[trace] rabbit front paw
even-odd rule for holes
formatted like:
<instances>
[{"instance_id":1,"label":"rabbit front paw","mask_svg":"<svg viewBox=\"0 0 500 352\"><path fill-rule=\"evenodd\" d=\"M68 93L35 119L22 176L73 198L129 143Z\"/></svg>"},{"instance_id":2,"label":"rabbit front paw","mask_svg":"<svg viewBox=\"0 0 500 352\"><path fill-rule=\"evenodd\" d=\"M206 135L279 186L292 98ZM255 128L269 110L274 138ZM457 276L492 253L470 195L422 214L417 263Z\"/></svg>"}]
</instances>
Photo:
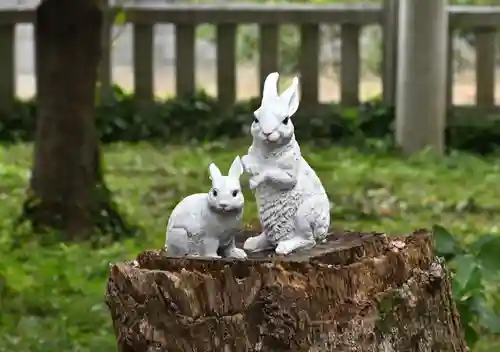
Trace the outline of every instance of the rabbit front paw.
<instances>
[{"instance_id":1,"label":"rabbit front paw","mask_svg":"<svg viewBox=\"0 0 500 352\"><path fill-rule=\"evenodd\" d=\"M258 172L258 168L254 158L249 155L244 155L241 159L241 161L244 167L246 173L247 173L252 176L255 176Z\"/></svg>"},{"instance_id":2,"label":"rabbit front paw","mask_svg":"<svg viewBox=\"0 0 500 352\"><path fill-rule=\"evenodd\" d=\"M251 190L253 190L257 188L265 179L265 176L261 174L259 174L250 178L249 182L249 186Z\"/></svg>"}]
</instances>

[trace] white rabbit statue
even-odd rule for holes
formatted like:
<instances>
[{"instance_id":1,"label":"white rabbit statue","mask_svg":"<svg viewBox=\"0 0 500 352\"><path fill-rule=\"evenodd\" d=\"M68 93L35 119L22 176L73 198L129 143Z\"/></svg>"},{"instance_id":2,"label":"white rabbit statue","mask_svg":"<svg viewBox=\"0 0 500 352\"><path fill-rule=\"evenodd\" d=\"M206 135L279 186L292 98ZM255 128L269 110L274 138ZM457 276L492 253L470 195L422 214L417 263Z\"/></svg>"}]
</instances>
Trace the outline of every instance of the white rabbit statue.
<instances>
[{"instance_id":1,"label":"white rabbit statue","mask_svg":"<svg viewBox=\"0 0 500 352\"><path fill-rule=\"evenodd\" d=\"M330 203L323 186L315 172L301 155L300 148L295 138L291 117L299 107L298 78L294 77L291 85L279 96L277 88L279 73L275 72L268 75L264 84L261 106L254 113L255 117L251 127L253 142L246 155L242 159L245 170L250 176L250 188L254 190L263 232L259 235L246 239L243 248L251 253L273 248L277 254L286 255L296 250L314 246L317 240L322 240L326 237L330 223Z\"/></svg>"},{"instance_id":2,"label":"white rabbit statue","mask_svg":"<svg viewBox=\"0 0 500 352\"><path fill-rule=\"evenodd\" d=\"M232 163L227 176L223 176L215 164L210 164L209 169L212 187L208 193L192 194L181 200L171 213L167 226L165 247L169 256L203 256L219 258L218 251L225 257L244 259L247 257L245 251L236 247L234 235L241 228L244 204L244 197L242 193L239 179L243 171L241 160L238 155Z\"/></svg>"}]
</instances>

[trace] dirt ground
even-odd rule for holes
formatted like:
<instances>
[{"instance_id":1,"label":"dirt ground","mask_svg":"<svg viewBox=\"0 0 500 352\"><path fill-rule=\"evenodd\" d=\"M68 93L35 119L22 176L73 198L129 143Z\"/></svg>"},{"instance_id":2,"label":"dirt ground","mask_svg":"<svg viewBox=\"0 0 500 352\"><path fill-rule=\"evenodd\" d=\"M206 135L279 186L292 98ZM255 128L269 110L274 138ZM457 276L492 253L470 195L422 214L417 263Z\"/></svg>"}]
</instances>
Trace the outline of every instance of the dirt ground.
<instances>
[{"instance_id":1,"label":"dirt ground","mask_svg":"<svg viewBox=\"0 0 500 352\"><path fill-rule=\"evenodd\" d=\"M256 96L259 90L258 77L258 71L256 66L239 66L237 74L237 95L238 99L244 99ZM473 71L455 74L454 95L454 104L473 104L475 99L475 75ZM157 95L161 97L174 95L175 85L175 72L173 67L169 68L161 68L155 70L155 91ZM320 80L320 102L337 101L340 95L339 82L338 76L334 74L322 73ZM196 74L198 86L202 87L212 95L217 95L216 80L216 71L215 67L206 67L202 68L198 68ZM381 81L379 77L363 77L360 87L361 100L365 100L378 95L381 93ZM113 67L113 81L128 90L132 90L133 84L133 73L131 67ZM35 89L35 78L31 75L19 75L17 79L17 93L19 97L26 98L33 96ZM496 89L496 101L500 103L500 89ZM500 86L500 80L497 78L497 86Z\"/></svg>"}]
</instances>

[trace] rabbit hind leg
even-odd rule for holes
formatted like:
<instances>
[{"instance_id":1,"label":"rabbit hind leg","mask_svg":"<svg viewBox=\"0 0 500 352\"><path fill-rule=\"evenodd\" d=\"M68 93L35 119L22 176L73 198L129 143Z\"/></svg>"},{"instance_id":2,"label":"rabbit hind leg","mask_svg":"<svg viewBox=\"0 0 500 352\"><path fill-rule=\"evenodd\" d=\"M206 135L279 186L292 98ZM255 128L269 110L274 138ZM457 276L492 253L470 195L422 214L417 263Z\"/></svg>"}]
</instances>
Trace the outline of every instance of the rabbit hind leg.
<instances>
[{"instance_id":1,"label":"rabbit hind leg","mask_svg":"<svg viewBox=\"0 0 500 352\"><path fill-rule=\"evenodd\" d=\"M283 255L287 255L295 251L303 249L308 249L313 247L316 243L315 237L309 221L305 218L297 217L295 224L295 230L292 236L279 242L275 250L276 254Z\"/></svg>"},{"instance_id":2,"label":"rabbit hind leg","mask_svg":"<svg viewBox=\"0 0 500 352\"><path fill-rule=\"evenodd\" d=\"M172 256L183 256L191 254L188 237L188 233L186 229L179 227L173 227L169 228L166 234L166 242L165 247L167 251L167 255Z\"/></svg>"},{"instance_id":3,"label":"rabbit hind leg","mask_svg":"<svg viewBox=\"0 0 500 352\"><path fill-rule=\"evenodd\" d=\"M281 255L286 255L298 250L312 248L316 243L317 234L318 230L316 225L318 216L318 199L315 197L311 197L302 203L298 209L295 217L294 226L294 233L286 239L279 242L275 252Z\"/></svg>"},{"instance_id":4,"label":"rabbit hind leg","mask_svg":"<svg viewBox=\"0 0 500 352\"><path fill-rule=\"evenodd\" d=\"M330 204L328 199L324 193L316 196L309 197L299 208L296 215L296 227L298 233L303 232L308 236L312 233L315 240L321 242L325 242L330 224Z\"/></svg>"},{"instance_id":5,"label":"rabbit hind leg","mask_svg":"<svg viewBox=\"0 0 500 352\"><path fill-rule=\"evenodd\" d=\"M277 246L275 250L276 254L281 255L287 255L295 251L299 250L312 248L316 243L316 241L311 227L309 222L305 219L299 219L301 220L296 220L295 231L292 236L291 236L286 239L279 241Z\"/></svg>"},{"instance_id":6,"label":"rabbit hind leg","mask_svg":"<svg viewBox=\"0 0 500 352\"><path fill-rule=\"evenodd\" d=\"M284 240L280 241L277 246L275 250L276 254L281 255L287 255L295 251L303 249L308 249L313 247L317 243L313 237L309 238L304 238L300 236L295 235L294 237Z\"/></svg>"}]
</instances>

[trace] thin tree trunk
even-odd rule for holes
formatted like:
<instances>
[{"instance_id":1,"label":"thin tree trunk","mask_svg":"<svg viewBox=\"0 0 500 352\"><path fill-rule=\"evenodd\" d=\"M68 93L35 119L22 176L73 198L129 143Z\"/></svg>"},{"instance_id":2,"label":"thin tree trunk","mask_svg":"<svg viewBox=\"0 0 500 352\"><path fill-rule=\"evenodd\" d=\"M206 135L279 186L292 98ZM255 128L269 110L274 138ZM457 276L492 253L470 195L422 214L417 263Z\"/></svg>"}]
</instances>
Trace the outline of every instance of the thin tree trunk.
<instances>
[{"instance_id":1,"label":"thin tree trunk","mask_svg":"<svg viewBox=\"0 0 500 352\"><path fill-rule=\"evenodd\" d=\"M451 295L450 282L446 270L433 254L432 238L426 231L418 231L407 237L392 238L379 234L348 233L330 235L327 242L309 251L293 254L283 259L268 258L266 253L246 261L172 258L166 257L164 251L146 251L140 254L135 261L110 265L106 300L110 309L120 351L135 352L157 351L180 352L284 351L391 352L467 352L458 314Z\"/></svg>"},{"instance_id":2,"label":"thin tree trunk","mask_svg":"<svg viewBox=\"0 0 500 352\"><path fill-rule=\"evenodd\" d=\"M103 13L95 0L45 0L37 7L35 28L38 114L33 173L31 183L33 194L37 206L30 215L36 228L48 227L61 229L68 239L88 238L93 229L92 208L95 204L96 167L97 133L94 120L94 104L97 73L101 47L100 37L103 20Z\"/></svg>"}]
</instances>

